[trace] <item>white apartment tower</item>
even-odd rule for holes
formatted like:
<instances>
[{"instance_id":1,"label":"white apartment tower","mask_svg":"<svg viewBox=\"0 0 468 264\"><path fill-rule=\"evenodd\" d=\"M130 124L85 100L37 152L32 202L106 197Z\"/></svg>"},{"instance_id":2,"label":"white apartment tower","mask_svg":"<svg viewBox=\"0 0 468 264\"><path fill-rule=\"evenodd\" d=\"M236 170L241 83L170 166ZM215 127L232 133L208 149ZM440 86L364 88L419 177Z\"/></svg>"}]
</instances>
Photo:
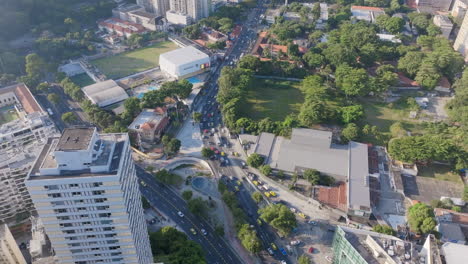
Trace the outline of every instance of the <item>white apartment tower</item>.
<instances>
[{"instance_id":1,"label":"white apartment tower","mask_svg":"<svg viewBox=\"0 0 468 264\"><path fill-rule=\"evenodd\" d=\"M27 187L60 263L86 264L105 263L134 264L148 264L153 262L151 251L134 164L131 156L129 136L125 133L107 134L98 134L95 128L82 128L65 129L61 137L50 138L34 164L26 180Z\"/></svg>"},{"instance_id":2,"label":"white apartment tower","mask_svg":"<svg viewBox=\"0 0 468 264\"><path fill-rule=\"evenodd\" d=\"M136 1L137 5L144 7L146 11L154 14L158 16L164 16L166 13L170 8L169 0L138 0Z\"/></svg>"},{"instance_id":3,"label":"white apartment tower","mask_svg":"<svg viewBox=\"0 0 468 264\"><path fill-rule=\"evenodd\" d=\"M0 117L0 139L0 220L9 222L10 220L14 220L16 215L20 213L30 212L34 209L31 199L25 185L25 179L31 167L46 141L48 137L57 135L57 131L53 123L34 98L27 87L23 83L11 86L0 88Z\"/></svg>"},{"instance_id":4,"label":"white apartment tower","mask_svg":"<svg viewBox=\"0 0 468 264\"><path fill-rule=\"evenodd\" d=\"M7 225L0 223L0 263L11 264L25 264L27 263L18 246L16 242Z\"/></svg>"},{"instance_id":5,"label":"white apartment tower","mask_svg":"<svg viewBox=\"0 0 468 264\"><path fill-rule=\"evenodd\" d=\"M193 21L197 21L203 18L208 17L211 9L211 0L170 0L170 10L178 13L185 14L191 17Z\"/></svg>"}]
</instances>

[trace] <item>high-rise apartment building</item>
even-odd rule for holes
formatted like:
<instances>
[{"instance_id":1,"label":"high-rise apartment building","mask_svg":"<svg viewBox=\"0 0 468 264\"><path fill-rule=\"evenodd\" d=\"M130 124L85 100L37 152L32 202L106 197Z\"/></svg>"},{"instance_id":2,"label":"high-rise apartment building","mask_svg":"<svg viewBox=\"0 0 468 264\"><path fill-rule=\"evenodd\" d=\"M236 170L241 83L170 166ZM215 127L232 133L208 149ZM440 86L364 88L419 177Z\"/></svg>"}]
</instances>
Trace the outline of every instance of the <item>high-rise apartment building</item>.
<instances>
[{"instance_id":1,"label":"high-rise apartment building","mask_svg":"<svg viewBox=\"0 0 468 264\"><path fill-rule=\"evenodd\" d=\"M106 134L98 134L95 128L72 128L64 130L61 137L49 138L26 179L26 185L60 263L87 264L103 263L144 264L152 263L152 257L135 169L131 155L129 137L126 133Z\"/></svg>"},{"instance_id":2,"label":"high-rise apartment building","mask_svg":"<svg viewBox=\"0 0 468 264\"><path fill-rule=\"evenodd\" d=\"M27 263L18 246L14 238L6 224L0 224L0 263L11 264L25 264Z\"/></svg>"},{"instance_id":3,"label":"high-rise apartment building","mask_svg":"<svg viewBox=\"0 0 468 264\"><path fill-rule=\"evenodd\" d=\"M7 221L14 218L19 213L29 212L33 207L31 199L24 183L27 174L46 141L47 137L56 135L57 131L53 123L37 102L27 87L23 84L20 84L11 86L0 88L0 185L0 220Z\"/></svg>"},{"instance_id":4,"label":"high-rise apartment building","mask_svg":"<svg viewBox=\"0 0 468 264\"><path fill-rule=\"evenodd\" d=\"M146 11L154 14L158 16L164 16L166 13L170 8L170 3L169 5L170 0L137 0L136 3L141 6L145 8Z\"/></svg>"},{"instance_id":5,"label":"high-rise apartment building","mask_svg":"<svg viewBox=\"0 0 468 264\"><path fill-rule=\"evenodd\" d=\"M186 14L191 17L193 21L197 21L203 18L208 17L211 9L211 0L170 0L170 10L182 14Z\"/></svg>"},{"instance_id":6,"label":"high-rise apartment building","mask_svg":"<svg viewBox=\"0 0 468 264\"><path fill-rule=\"evenodd\" d=\"M458 32L456 39L453 46L454 50L458 51L459 52L465 57L465 61L467 61L468 56L468 12L467 12L464 17L463 21Z\"/></svg>"}]
</instances>

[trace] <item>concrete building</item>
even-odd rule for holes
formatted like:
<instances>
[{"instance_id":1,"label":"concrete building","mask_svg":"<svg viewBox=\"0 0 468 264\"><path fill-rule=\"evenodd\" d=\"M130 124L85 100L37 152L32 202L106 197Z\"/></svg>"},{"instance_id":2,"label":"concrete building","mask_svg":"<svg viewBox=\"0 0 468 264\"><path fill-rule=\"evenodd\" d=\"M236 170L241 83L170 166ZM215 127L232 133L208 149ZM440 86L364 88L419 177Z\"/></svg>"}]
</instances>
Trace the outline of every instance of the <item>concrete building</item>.
<instances>
[{"instance_id":1,"label":"concrete building","mask_svg":"<svg viewBox=\"0 0 468 264\"><path fill-rule=\"evenodd\" d=\"M170 8L169 0L138 0L136 1L137 5L144 7L144 9L148 12L149 12L158 16L164 16L166 13Z\"/></svg>"},{"instance_id":2,"label":"concrete building","mask_svg":"<svg viewBox=\"0 0 468 264\"><path fill-rule=\"evenodd\" d=\"M454 18L457 23L461 23L462 22L468 8L468 0L455 0L451 11L451 14Z\"/></svg>"},{"instance_id":3,"label":"concrete building","mask_svg":"<svg viewBox=\"0 0 468 264\"><path fill-rule=\"evenodd\" d=\"M386 264L409 263L419 263L419 255L412 244L393 236L378 233L361 229L356 229L343 226L337 226L333 241L333 264L347 264L351 263L356 264Z\"/></svg>"},{"instance_id":4,"label":"concrete building","mask_svg":"<svg viewBox=\"0 0 468 264\"><path fill-rule=\"evenodd\" d=\"M468 246L454 243L447 242L442 245L441 250L443 256L444 256L446 264L464 264L467 262L468 256Z\"/></svg>"},{"instance_id":5,"label":"concrete building","mask_svg":"<svg viewBox=\"0 0 468 264\"><path fill-rule=\"evenodd\" d=\"M383 8L376 7L362 6L351 6L351 9L352 17L358 20L364 20L373 23L375 23L377 17L385 14L385 12Z\"/></svg>"},{"instance_id":6,"label":"concrete building","mask_svg":"<svg viewBox=\"0 0 468 264\"><path fill-rule=\"evenodd\" d=\"M265 157L265 163L275 170L280 170L289 173L296 173L301 174L307 169L315 169L322 173L333 177L338 181L342 181L347 183L347 213L352 216L369 217L371 213L371 208L369 178L370 176L368 160L368 145L355 142L351 142L346 145L341 145L332 143L332 132L309 129L296 128L292 130L291 138L277 137L270 133L262 133L253 140L250 135L245 141L255 142L246 153L256 153ZM240 138L244 143L244 135L240 135Z\"/></svg>"},{"instance_id":7,"label":"concrete building","mask_svg":"<svg viewBox=\"0 0 468 264\"><path fill-rule=\"evenodd\" d=\"M165 73L177 79L185 78L196 75L209 70L210 66L210 57L204 53L192 46L188 46L183 48L178 49L161 54L159 60L161 70Z\"/></svg>"},{"instance_id":8,"label":"concrete building","mask_svg":"<svg viewBox=\"0 0 468 264\"><path fill-rule=\"evenodd\" d=\"M433 23L440 28L442 32L442 36L443 36L448 39L453 28L453 24L449 18L448 16L442 15L435 15L433 19Z\"/></svg>"},{"instance_id":9,"label":"concrete building","mask_svg":"<svg viewBox=\"0 0 468 264\"><path fill-rule=\"evenodd\" d=\"M170 120L167 114L167 109L164 107L158 107L155 109L143 109L141 113L135 118L128 128L130 134L135 136L139 142L145 144L151 144L159 141L162 135L165 131L168 125Z\"/></svg>"},{"instance_id":10,"label":"concrete building","mask_svg":"<svg viewBox=\"0 0 468 264\"><path fill-rule=\"evenodd\" d=\"M265 17L265 19L267 23L271 24L275 23L276 16L277 17L279 17L281 13L279 9L267 9Z\"/></svg>"},{"instance_id":11,"label":"concrete building","mask_svg":"<svg viewBox=\"0 0 468 264\"><path fill-rule=\"evenodd\" d=\"M96 83L82 88L82 90L86 96L92 103L96 104L100 107L104 107L109 105L123 101L129 97L125 90L121 87L113 80L107 80L102 82Z\"/></svg>"},{"instance_id":12,"label":"concrete building","mask_svg":"<svg viewBox=\"0 0 468 264\"><path fill-rule=\"evenodd\" d=\"M168 22L175 25L179 25L184 26L189 25L193 22L192 21L191 17L186 14L170 10L166 12L166 18Z\"/></svg>"},{"instance_id":13,"label":"concrete building","mask_svg":"<svg viewBox=\"0 0 468 264\"><path fill-rule=\"evenodd\" d=\"M415 0L416 6L417 4L417 9L421 11L421 12L425 12L434 13L438 11L449 11L452 4L453 0Z\"/></svg>"},{"instance_id":14,"label":"concrete building","mask_svg":"<svg viewBox=\"0 0 468 264\"><path fill-rule=\"evenodd\" d=\"M7 221L14 219L16 215L20 213L29 212L34 209L31 199L25 186L24 181L29 170L36 157L45 143L48 137L56 135L57 131L53 123L24 84L18 84L16 85L0 88L0 187L0 202L0 220Z\"/></svg>"},{"instance_id":15,"label":"concrete building","mask_svg":"<svg viewBox=\"0 0 468 264\"><path fill-rule=\"evenodd\" d=\"M26 180L26 184L42 222L60 263L86 264L105 263L136 264L148 264L153 262L135 169L131 155L129 136L123 133L107 134L98 134L95 128L71 128L64 130L61 137L49 138L32 168Z\"/></svg>"},{"instance_id":16,"label":"concrete building","mask_svg":"<svg viewBox=\"0 0 468 264\"><path fill-rule=\"evenodd\" d=\"M209 16L211 8L211 0L170 0L170 10L179 13L185 14L192 18L193 21L195 22L201 19Z\"/></svg>"},{"instance_id":17,"label":"concrete building","mask_svg":"<svg viewBox=\"0 0 468 264\"><path fill-rule=\"evenodd\" d=\"M134 34L139 34L147 32L145 28L142 25L123 20L119 18L110 18L105 20L98 23L99 30L103 30L110 34L114 34L123 37L127 38Z\"/></svg>"},{"instance_id":18,"label":"concrete building","mask_svg":"<svg viewBox=\"0 0 468 264\"><path fill-rule=\"evenodd\" d=\"M465 61L468 61L467 53L468 49L468 12L466 12L459 30L457 36L453 45L454 50L455 50L459 52L465 57Z\"/></svg>"},{"instance_id":19,"label":"concrete building","mask_svg":"<svg viewBox=\"0 0 468 264\"><path fill-rule=\"evenodd\" d=\"M27 263L18 246L14 238L6 224L0 224L0 263L9 264L25 264Z\"/></svg>"},{"instance_id":20,"label":"concrete building","mask_svg":"<svg viewBox=\"0 0 468 264\"><path fill-rule=\"evenodd\" d=\"M157 26L155 20L158 14L148 12L142 7L138 5L132 4L127 4L117 7L112 10L113 16L122 20L131 22L137 24L142 25L146 29L154 31L157 30Z\"/></svg>"}]
</instances>

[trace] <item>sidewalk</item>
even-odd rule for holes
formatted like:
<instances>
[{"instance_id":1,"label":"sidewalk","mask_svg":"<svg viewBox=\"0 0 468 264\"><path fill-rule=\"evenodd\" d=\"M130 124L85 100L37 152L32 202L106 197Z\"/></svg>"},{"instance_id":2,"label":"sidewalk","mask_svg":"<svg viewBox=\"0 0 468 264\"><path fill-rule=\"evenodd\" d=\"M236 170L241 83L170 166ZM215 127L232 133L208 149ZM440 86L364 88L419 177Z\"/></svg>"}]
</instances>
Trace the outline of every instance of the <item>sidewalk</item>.
<instances>
[{"instance_id":1,"label":"sidewalk","mask_svg":"<svg viewBox=\"0 0 468 264\"><path fill-rule=\"evenodd\" d=\"M233 221L233 217L231 213L224 203L225 202L222 203L225 214L226 220L224 224L224 228L226 231L225 236L231 246L235 251L242 259L246 264L255 264L260 263L258 259L253 259L251 254L248 253L237 238L235 232L235 227Z\"/></svg>"}]
</instances>

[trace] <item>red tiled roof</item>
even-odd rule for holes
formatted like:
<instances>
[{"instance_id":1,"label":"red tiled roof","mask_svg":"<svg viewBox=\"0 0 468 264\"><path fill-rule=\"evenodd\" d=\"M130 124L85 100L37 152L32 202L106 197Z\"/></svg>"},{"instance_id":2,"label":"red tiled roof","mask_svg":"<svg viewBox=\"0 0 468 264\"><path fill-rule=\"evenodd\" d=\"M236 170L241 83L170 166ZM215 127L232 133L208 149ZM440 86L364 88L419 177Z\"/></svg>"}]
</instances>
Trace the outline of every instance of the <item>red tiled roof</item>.
<instances>
[{"instance_id":1,"label":"red tiled roof","mask_svg":"<svg viewBox=\"0 0 468 264\"><path fill-rule=\"evenodd\" d=\"M118 32L133 34L134 33L141 33L146 31L146 29L141 25L133 23L116 18L111 18L100 22L99 21L99 25Z\"/></svg>"},{"instance_id":2,"label":"red tiled roof","mask_svg":"<svg viewBox=\"0 0 468 264\"><path fill-rule=\"evenodd\" d=\"M361 6L353 6L351 7L352 11L354 9L370 11L377 11L384 12L384 9L382 8L377 7Z\"/></svg>"},{"instance_id":3,"label":"red tiled roof","mask_svg":"<svg viewBox=\"0 0 468 264\"><path fill-rule=\"evenodd\" d=\"M142 124L140 128L140 129L145 130L150 130L154 128L155 126L155 124L151 122L146 122Z\"/></svg>"},{"instance_id":4,"label":"red tiled roof","mask_svg":"<svg viewBox=\"0 0 468 264\"><path fill-rule=\"evenodd\" d=\"M403 73L399 72L396 74L398 75L399 83L402 84L409 86L413 86L414 87L419 86L419 83L405 76Z\"/></svg>"},{"instance_id":5,"label":"red tiled roof","mask_svg":"<svg viewBox=\"0 0 468 264\"><path fill-rule=\"evenodd\" d=\"M318 191L317 200L318 200L323 203L332 207L345 211L347 210L346 184L342 182L338 185L333 187L317 186Z\"/></svg>"},{"instance_id":6,"label":"red tiled roof","mask_svg":"<svg viewBox=\"0 0 468 264\"><path fill-rule=\"evenodd\" d=\"M43 110L37 102L32 94L28 88L25 84L21 83L22 84L18 84L2 88L0 88L0 94L11 92L13 92L21 104L24 110L27 114L31 114L31 113L43 111Z\"/></svg>"},{"instance_id":7,"label":"red tiled roof","mask_svg":"<svg viewBox=\"0 0 468 264\"><path fill-rule=\"evenodd\" d=\"M464 213L458 212L451 210L440 208L435 208L434 210L435 216L441 216L447 214L451 214L452 216L452 222L461 224L468 225L468 213Z\"/></svg>"},{"instance_id":8,"label":"red tiled roof","mask_svg":"<svg viewBox=\"0 0 468 264\"><path fill-rule=\"evenodd\" d=\"M156 107L154 110L155 112L161 114L161 115L166 113L167 112L167 108L163 106L164 107Z\"/></svg>"},{"instance_id":9,"label":"red tiled roof","mask_svg":"<svg viewBox=\"0 0 468 264\"><path fill-rule=\"evenodd\" d=\"M438 83L438 87L439 86L446 88L451 88L451 85L449 81L446 77L441 77Z\"/></svg>"},{"instance_id":10,"label":"red tiled roof","mask_svg":"<svg viewBox=\"0 0 468 264\"><path fill-rule=\"evenodd\" d=\"M202 46L206 46L206 41L205 41L201 39L197 39L193 41Z\"/></svg>"}]
</instances>

